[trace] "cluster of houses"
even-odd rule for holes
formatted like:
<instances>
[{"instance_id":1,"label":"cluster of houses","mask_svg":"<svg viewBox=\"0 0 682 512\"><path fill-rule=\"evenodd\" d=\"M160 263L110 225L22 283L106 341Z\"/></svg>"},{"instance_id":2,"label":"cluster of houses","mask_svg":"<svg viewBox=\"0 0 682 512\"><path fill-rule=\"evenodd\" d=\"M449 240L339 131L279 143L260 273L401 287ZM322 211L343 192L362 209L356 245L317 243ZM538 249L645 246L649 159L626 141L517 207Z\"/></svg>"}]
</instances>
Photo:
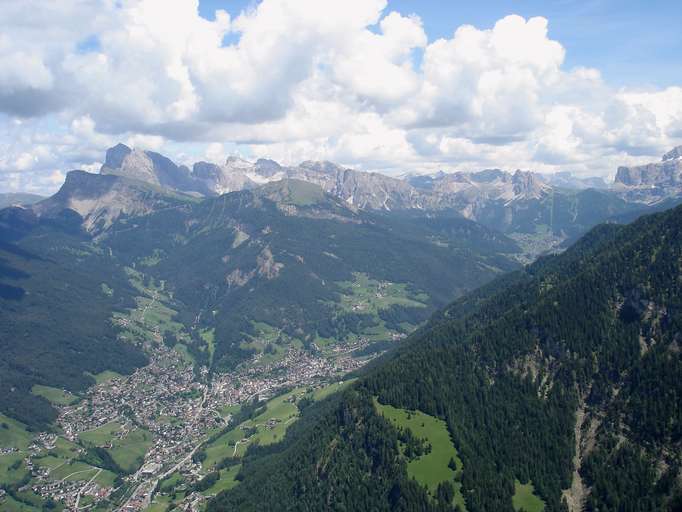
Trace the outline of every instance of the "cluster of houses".
<instances>
[{"instance_id":1,"label":"cluster of houses","mask_svg":"<svg viewBox=\"0 0 682 512\"><path fill-rule=\"evenodd\" d=\"M76 405L63 408L58 421L68 439L75 440L81 432L93 430L118 418L132 417L137 422L161 433L167 428L155 420L159 417L178 417L193 416L199 404L192 396L192 391L200 395L204 386L195 381L191 366L185 365L176 351L160 344L150 359L149 365L136 371L133 375L123 378L116 378L106 383L95 386L89 391L85 399Z\"/></svg>"},{"instance_id":2,"label":"cluster of houses","mask_svg":"<svg viewBox=\"0 0 682 512\"><path fill-rule=\"evenodd\" d=\"M80 435L117 420L122 428L113 434L114 438L126 438L134 428L143 428L153 434L153 441L143 460L140 470L124 479L136 488L122 510L137 511L147 507L154 494L154 483L171 468L178 469L188 483L203 477L201 466L189 457L210 431L226 424L230 417L221 412L225 406L247 402L256 398L265 399L281 388L317 385L356 369L366 363L366 359L353 358L349 354L350 350L367 345L370 341L364 338L329 357L291 347L281 360L265 364L247 364L231 373L212 375L210 384L206 384L209 369L201 367L198 379L191 365L187 364L177 351L161 343L150 350L150 364L130 376L116 378L92 387L81 402L61 408L58 422L68 440L78 441ZM94 481L84 486L84 482L49 481L49 472L38 466L32 470L39 479L33 486L34 492L72 505L77 496L92 496L94 502L108 498L113 489L100 487ZM194 492L177 505L180 510L200 510L206 497ZM54 434L41 434L34 443L37 451L54 448L57 438ZM274 428L279 421L272 419L267 422L266 428ZM112 448L111 441L101 447Z\"/></svg>"}]
</instances>

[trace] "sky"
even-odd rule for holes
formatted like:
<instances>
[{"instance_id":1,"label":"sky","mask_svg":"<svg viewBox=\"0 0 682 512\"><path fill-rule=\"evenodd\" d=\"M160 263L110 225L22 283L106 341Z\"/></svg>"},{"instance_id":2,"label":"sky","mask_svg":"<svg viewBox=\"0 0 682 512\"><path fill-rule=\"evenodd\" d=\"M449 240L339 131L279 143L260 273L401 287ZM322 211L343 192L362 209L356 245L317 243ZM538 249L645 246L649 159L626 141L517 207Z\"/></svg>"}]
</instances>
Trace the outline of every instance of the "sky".
<instances>
[{"instance_id":1,"label":"sky","mask_svg":"<svg viewBox=\"0 0 682 512\"><path fill-rule=\"evenodd\" d=\"M330 160L353 168L390 174L498 168L612 177L618 166L658 161L663 153L682 142L682 7L674 1L557 0L553 1L297 0L4 0L0 17L0 191L55 192L71 168L97 172L108 148L118 142L160 152L187 166L198 160L221 162L230 154L252 159L267 157L291 165L307 160Z\"/></svg>"}]
</instances>

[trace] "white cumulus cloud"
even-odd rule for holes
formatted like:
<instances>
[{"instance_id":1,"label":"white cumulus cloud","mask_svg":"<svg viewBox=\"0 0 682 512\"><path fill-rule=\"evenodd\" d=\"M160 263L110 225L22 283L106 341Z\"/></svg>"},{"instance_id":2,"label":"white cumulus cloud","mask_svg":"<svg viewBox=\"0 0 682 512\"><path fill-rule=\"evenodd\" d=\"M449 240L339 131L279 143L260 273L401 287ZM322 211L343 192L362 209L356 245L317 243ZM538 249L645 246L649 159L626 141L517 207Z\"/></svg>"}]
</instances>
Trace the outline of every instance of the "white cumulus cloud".
<instances>
[{"instance_id":1,"label":"white cumulus cloud","mask_svg":"<svg viewBox=\"0 0 682 512\"><path fill-rule=\"evenodd\" d=\"M453 26L451 36L431 41L418 15L394 11L386 0L263 0L244 12L217 11L211 21L199 16L199 0L68 0L45 2L38 0L4 0L0 22L0 188L55 189L59 176L73 167L96 170L107 146L123 141L186 161L192 155L217 160L234 151L254 157L271 157L290 164L306 159L328 159L356 167L394 172L435 169L526 168L543 171L570 170L585 174L611 175L617 165L650 160L682 140L682 88L635 90L605 85L597 68L565 68L565 47L551 37L551 20L508 15L489 27Z\"/></svg>"}]
</instances>

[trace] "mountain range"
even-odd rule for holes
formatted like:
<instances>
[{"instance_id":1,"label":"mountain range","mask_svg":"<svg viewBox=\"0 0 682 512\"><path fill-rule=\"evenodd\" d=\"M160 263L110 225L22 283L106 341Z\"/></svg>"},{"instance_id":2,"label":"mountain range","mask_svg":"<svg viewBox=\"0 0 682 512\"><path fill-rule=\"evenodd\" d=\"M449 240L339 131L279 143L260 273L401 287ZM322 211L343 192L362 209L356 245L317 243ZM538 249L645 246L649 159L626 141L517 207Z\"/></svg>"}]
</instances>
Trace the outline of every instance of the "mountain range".
<instances>
[{"instance_id":1,"label":"mountain range","mask_svg":"<svg viewBox=\"0 0 682 512\"><path fill-rule=\"evenodd\" d=\"M680 147L666 154L661 162L631 168L619 167L613 186L608 187L600 178L577 178L565 172L547 176L527 171L508 172L496 169L473 172L438 173L431 175L406 175L399 179L377 173L356 171L328 162L304 162L295 166L282 166L273 160L259 159L254 163L230 156L223 165L199 161L190 168L180 165L155 152L131 149L121 143L108 150L100 174L122 177L192 196L213 196L235 191L252 189L274 181L293 179L315 184L353 208L368 210L448 210L509 235L544 235L548 246L558 242L571 241L599 222L669 200L679 198L682 193Z\"/></svg>"}]
</instances>

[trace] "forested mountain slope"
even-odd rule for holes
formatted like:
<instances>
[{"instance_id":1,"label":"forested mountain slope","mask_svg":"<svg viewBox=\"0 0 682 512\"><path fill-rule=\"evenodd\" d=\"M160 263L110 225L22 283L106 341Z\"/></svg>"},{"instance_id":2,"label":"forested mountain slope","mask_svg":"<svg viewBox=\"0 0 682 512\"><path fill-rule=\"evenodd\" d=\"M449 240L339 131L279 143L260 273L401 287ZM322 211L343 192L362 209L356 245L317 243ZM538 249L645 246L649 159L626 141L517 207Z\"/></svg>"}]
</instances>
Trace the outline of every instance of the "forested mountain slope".
<instances>
[{"instance_id":1,"label":"forested mountain slope","mask_svg":"<svg viewBox=\"0 0 682 512\"><path fill-rule=\"evenodd\" d=\"M165 209L138 219L123 219L112 226L103 242L128 265L140 267L150 276L169 284L185 322L203 329L214 329L216 341L213 363L216 368L230 368L254 354L255 345L248 345L244 340L263 339L259 325L265 324L278 331L281 344L298 343L311 350L349 338L370 337L376 332L406 332L426 319L435 308L501 273L518 267L509 257L518 249L512 240L463 218L442 219L443 227L434 218L423 221L353 210L311 183L285 179L254 190L234 192L181 209ZM362 292L371 294L368 302L357 295ZM374 311L376 299L386 301Z\"/></svg>"},{"instance_id":2,"label":"forested mountain slope","mask_svg":"<svg viewBox=\"0 0 682 512\"><path fill-rule=\"evenodd\" d=\"M519 510L518 493L530 481L545 510L634 511L681 510L680 467L682 432L682 365L680 359L682 323L682 207L643 218L628 226L598 226L564 254L543 258L521 272L510 274L450 305L397 352L378 365L342 396L309 410L281 444L249 451L236 488L215 498L208 510L452 510L460 494L468 512ZM377 403L423 412L444 420L463 466L441 482L436 493L428 491L408 475L415 475L415 463L428 451L403 430L399 431L377 411Z\"/></svg>"},{"instance_id":3,"label":"forested mountain slope","mask_svg":"<svg viewBox=\"0 0 682 512\"><path fill-rule=\"evenodd\" d=\"M138 349L117 339L117 330L110 322L112 311L133 307L135 291L113 255L96 244L81 232L81 217L69 211L53 219L40 221L28 210L15 208L0 211L0 373L0 411L14 417L35 428L44 428L55 418L55 412L44 398L31 394L32 386L36 384L79 391L94 383L94 379L85 373L95 374L107 369L126 374L147 360Z\"/></svg>"},{"instance_id":4,"label":"forested mountain slope","mask_svg":"<svg viewBox=\"0 0 682 512\"><path fill-rule=\"evenodd\" d=\"M175 321L183 324L183 341L197 365L221 371L265 353L271 361L284 357L291 346L311 351L331 350L339 342L367 346L379 341L387 343L411 331L435 310L462 293L494 278L497 274L519 267L512 257L519 247L507 237L462 218L430 217L424 221L356 211L314 185L293 180L272 183L258 189L199 200L121 176L71 172L61 192L31 208L10 208L0 212L0 376L0 410L36 428L45 428L55 414L46 400L30 393L34 384L45 385L78 393L94 382L90 375L109 369L126 374L147 361L138 347L121 340L121 320L113 315L129 314L140 295L131 276L164 286Z\"/></svg>"}]
</instances>

